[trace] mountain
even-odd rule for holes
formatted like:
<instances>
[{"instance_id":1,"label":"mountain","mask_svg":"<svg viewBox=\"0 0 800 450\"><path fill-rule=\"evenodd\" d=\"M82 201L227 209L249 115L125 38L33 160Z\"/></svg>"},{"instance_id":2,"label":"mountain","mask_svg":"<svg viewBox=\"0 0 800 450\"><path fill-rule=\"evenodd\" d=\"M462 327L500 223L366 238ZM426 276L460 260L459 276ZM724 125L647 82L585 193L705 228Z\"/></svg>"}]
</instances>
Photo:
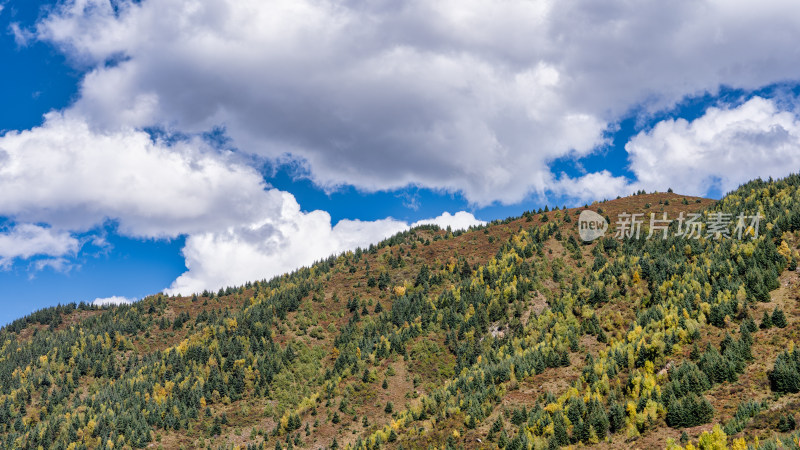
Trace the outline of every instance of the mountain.
<instances>
[{"instance_id":1,"label":"mountain","mask_svg":"<svg viewBox=\"0 0 800 450\"><path fill-rule=\"evenodd\" d=\"M779 180L751 181L718 201L666 193L644 193L576 208L537 211L462 232L423 226L395 235L380 244L329 258L286 275L186 297L155 295L130 305L103 308L72 304L42 310L0 329L0 445L4 448L497 448L514 449L593 445L603 448L721 448L722 440L733 448L794 446L800 399L800 352L792 343L800 331L800 277L796 271L800 238L800 175ZM579 238L579 218L589 209L611 224L605 236L588 243ZM639 239L615 237L633 212L644 221ZM660 229L649 238L650 213L673 220L665 240ZM705 225L699 238L676 235L697 221ZM706 232L721 223L720 235Z\"/></svg>"}]
</instances>

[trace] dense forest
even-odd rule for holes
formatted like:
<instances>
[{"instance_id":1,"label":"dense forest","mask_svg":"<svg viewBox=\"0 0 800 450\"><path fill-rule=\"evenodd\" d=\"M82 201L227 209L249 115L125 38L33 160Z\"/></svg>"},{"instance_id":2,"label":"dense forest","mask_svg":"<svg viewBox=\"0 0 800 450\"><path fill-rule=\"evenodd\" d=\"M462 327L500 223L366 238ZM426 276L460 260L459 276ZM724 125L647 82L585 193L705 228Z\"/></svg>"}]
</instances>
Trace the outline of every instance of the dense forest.
<instances>
[{"instance_id":1,"label":"dense forest","mask_svg":"<svg viewBox=\"0 0 800 450\"><path fill-rule=\"evenodd\" d=\"M103 308L75 303L42 310L0 329L0 448L99 448L354 448L483 448L524 449L598 445L602 447L733 449L798 448L797 418L800 407L800 351L793 343L800 331L800 276L797 271L800 242L800 175L778 180L753 180L717 201L666 193L644 193L570 209L548 207L463 232L423 226L398 234L376 245L335 256L283 276L186 296L153 295L131 305ZM624 213L644 213L643 234L617 239L611 234L587 244L578 237L578 215L588 208L610 221ZM729 228L687 237L674 221L668 233L648 238L649 214L676 216L697 212L708 223L717 217L732 217ZM760 217L737 236L736 217Z\"/></svg>"}]
</instances>

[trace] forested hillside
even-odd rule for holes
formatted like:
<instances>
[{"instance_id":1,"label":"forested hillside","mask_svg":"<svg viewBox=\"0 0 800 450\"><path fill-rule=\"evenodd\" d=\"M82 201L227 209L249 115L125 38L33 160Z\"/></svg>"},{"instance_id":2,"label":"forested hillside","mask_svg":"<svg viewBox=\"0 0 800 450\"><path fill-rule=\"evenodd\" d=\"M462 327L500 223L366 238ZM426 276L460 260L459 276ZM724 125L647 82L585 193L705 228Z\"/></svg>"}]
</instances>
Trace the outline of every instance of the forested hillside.
<instances>
[{"instance_id":1,"label":"forested hillside","mask_svg":"<svg viewBox=\"0 0 800 450\"><path fill-rule=\"evenodd\" d=\"M154 295L131 305L103 309L75 304L42 310L0 330L0 447L5 448L489 448L519 449L594 446L605 448L797 448L800 401L800 350L794 346L800 331L800 277L797 271L800 241L800 175L781 180L749 182L718 202L670 193L640 194L572 209L548 208L464 232L421 227L399 234L375 246L339 255L281 277L184 297ZM644 226L639 238L616 239L613 230L589 244L578 238L578 216L583 209L596 211L613 225L621 213L644 213ZM668 238L648 235L650 213L671 218L700 211L705 224L724 213L732 219L726 235L676 236L678 223L672 222ZM736 234L738 215L761 216L757 232Z\"/></svg>"}]
</instances>

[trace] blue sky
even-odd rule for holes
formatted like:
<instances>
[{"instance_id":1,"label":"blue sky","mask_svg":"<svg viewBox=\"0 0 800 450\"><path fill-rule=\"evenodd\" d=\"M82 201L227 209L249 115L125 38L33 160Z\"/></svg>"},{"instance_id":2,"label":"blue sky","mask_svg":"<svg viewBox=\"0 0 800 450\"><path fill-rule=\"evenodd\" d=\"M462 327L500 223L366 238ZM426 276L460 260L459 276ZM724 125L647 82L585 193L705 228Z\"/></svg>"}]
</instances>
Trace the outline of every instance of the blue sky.
<instances>
[{"instance_id":1,"label":"blue sky","mask_svg":"<svg viewBox=\"0 0 800 450\"><path fill-rule=\"evenodd\" d=\"M598 7L592 2L465 1L373 3L288 0L271 2L212 0L191 8L189 2L88 0L44 3L7 0L0 7L0 239L0 325L55 303L124 297L132 300L161 291L186 294L280 274L338 251L363 246L423 221L458 227L511 216L549 204L573 206L640 190L667 190L716 198L753 177L783 176L800 167L797 43L800 33L800 10L790 2L767 2L752 11L729 2L693 1L632 5L616 0Z\"/></svg>"}]
</instances>

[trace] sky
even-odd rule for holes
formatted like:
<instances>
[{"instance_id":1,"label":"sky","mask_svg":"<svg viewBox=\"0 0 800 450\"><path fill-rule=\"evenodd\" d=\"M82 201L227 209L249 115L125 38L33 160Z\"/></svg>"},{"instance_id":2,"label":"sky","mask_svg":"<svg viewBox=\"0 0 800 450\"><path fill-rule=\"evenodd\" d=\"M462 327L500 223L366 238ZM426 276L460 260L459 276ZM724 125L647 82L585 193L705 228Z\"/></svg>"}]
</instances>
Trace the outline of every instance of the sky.
<instances>
[{"instance_id":1,"label":"sky","mask_svg":"<svg viewBox=\"0 0 800 450\"><path fill-rule=\"evenodd\" d=\"M800 7L793 1L678 0L670 2L510 0L275 0L267 2L244 0L83 0L48 2L1 0L0 11L0 326L45 306L69 302L119 303L159 292L184 295L276 276L341 251L362 247L424 222L461 229L549 205L576 206L645 189L719 198L749 179L786 176L800 167Z\"/></svg>"}]
</instances>

